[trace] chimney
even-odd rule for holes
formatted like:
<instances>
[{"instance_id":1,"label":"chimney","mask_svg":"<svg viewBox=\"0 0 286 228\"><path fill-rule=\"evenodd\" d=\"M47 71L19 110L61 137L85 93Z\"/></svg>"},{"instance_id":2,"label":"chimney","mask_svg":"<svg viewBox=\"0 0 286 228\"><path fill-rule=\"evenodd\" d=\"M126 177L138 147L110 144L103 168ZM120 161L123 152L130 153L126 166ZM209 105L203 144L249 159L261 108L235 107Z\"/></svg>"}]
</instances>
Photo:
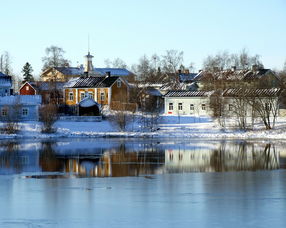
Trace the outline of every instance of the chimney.
<instances>
[{"instance_id":1,"label":"chimney","mask_svg":"<svg viewBox=\"0 0 286 228\"><path fill-rule=\"evenodd\" d=\"M178 74L181 74L182 72L180 68L178 71Z\"/></svg>"},{"instance_id":2,"label":"chimney","mask_svg":"<svg viewBox=\"0 0 286 228\"><path fill-rule=\"evenodd\" d=\"M234 71L232 72L236 71L236 66L232 66L231 69L231 71Z\"/></svg>"},{"instance_id":3,"label":"chimney","mask_svg":"<svg viewBox=\"0 0 286 228\"><path fill-rule=\"evenodd\" d=\"M190 73L188 68L187 70L186 68L185 73L185 74L189 74Z\"/></svg>"},{"instance_id":4,"label":"chimney","mask_svg":"<svg viewBox=\"0 0 286 228\"><path fill-rule=\"evenodd\" d=\"M111 72L109 71L106 72L107 77L111 77Z\"/></svg>"}]
</instances>

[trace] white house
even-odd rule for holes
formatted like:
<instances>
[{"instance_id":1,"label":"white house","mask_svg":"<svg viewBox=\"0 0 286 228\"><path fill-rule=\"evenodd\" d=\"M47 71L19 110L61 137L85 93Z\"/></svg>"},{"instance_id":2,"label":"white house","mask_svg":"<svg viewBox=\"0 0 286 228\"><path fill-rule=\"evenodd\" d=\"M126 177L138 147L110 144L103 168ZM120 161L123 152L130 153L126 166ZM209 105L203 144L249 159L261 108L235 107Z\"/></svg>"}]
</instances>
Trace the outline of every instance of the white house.
<instances>
[{"instance_id":1,"label":"white house","mask_svg":"<svg viewBox=\"0 0 286 228\"><path fill-rule=\"evenodd\" d=\"M210 116L212 112L211 113L210 104L210 96L215 92L213 91L170 91L164 96L165 98L165 109L164 113L168 115L185 115L206 116Z\"/></svg>"}]
</instances>

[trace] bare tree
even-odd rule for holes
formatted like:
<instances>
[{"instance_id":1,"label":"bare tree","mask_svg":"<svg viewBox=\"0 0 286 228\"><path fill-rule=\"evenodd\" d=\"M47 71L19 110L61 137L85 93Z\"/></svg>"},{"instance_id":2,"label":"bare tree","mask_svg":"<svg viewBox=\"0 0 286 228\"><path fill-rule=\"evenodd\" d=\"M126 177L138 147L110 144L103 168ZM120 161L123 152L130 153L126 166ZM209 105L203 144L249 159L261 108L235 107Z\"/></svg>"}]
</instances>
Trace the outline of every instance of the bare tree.
<instances>
[{"instance_id":1,"label":"bare tree","mask_svg":"<svg viewBox=\"0 0 286 228\"><path fill-rule=\"evenodd\" d=\"M257 115L262 121L264 125L266 130L268 130L274 128L278 114L279 108L279 96L282 90L278 89L272 89L277 91L275 95L271 94L266 94L258 95L252 99L248 99L248 102Z\"/></svg>"},{"instance_id":2,"label":"bare tree","mask_svg":"<svg viewBox=\"0 0 286 228\"><path fill-rule=\"evenodd\" d=\"M42 128L42 132L45 133L52 133L56 132L56 129L54 128L54 124L58 119L58 113L57 106L53 104L49 104L42 106L40 110L40 121L41 121L43 125Z\"/></svg>"},{"instance_id":3,"label":"bare tree","mask_svg":"<svg viewBox=\"0 0 286 228\"><path fill-rule=\"evenodd\" d=\"M258 55L251 56L246 49L242 49L240 53L236 54L237 53L230 54L226 51L220 52L215 55L216 56L211 56L211 55L206 58L203 63L204 69L211 72L215 72L223 70L229 69L233 66L237 67L236 68L245 70L250 68L252 65L256 65L260 68L263 68L263 64L260 60L260 56Z\"/></svg>"},{"instance_id":4,"label":"bare tree","mask_svg":"<svg viewBox=\"0 0 286 228\"><path fill-rule=\"evenodd\" d=\"M65 52L61 47L53 46L53 45L45 49L46 55L46 56L42 58L43 66L42 70L44 71L45 70L51 67L60 67L69 66L70 62L70 61L64 58L64 54Z\"/></svg>"},{"instance_id":5,"label":"bare tree","mask_svg":"<svg viewBox=\"0 0 286 228\"><path fill-rule=\"evenodd\" d=\"M11 61L10 55L6 50L2 55L1 53L0 60L0 72L2 72L7 75L11 75L12 74Z\"/></svg>"},{"instance_id":6,"label":"bare tree","mask_svg":"<svg viewBox=\"0 0 286 228\"><path fill-rule=\"evenodd\" d=\"M165 55L162 55L162 61L161 59L162 65L162 70L167 73L176 73L180 66L183 65L183 51L173 50L167 50Z\"/></svg>"}]
</instances>

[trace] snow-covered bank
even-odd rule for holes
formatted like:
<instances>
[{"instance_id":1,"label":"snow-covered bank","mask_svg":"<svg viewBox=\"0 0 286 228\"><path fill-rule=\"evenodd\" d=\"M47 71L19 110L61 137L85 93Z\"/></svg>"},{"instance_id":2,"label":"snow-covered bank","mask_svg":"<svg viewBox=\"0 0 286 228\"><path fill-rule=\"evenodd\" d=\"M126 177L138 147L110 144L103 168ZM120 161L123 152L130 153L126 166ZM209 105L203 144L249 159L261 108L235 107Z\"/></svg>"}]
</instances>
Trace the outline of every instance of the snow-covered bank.
<instances>
[{"instance_id":1,"label":"snow-covered bank","mask_svg":"<svg viewBox=\"0 0 286 228\"><path fill-rule=\"evenodd\" d=\"M152 132L143 128L139 122L135 122L129 125L126 131L120 132L114 125L114 123L104 120L101 122L82 122L60 121L56 122L57 132L53 134L41 134L41 123L37 122L24 122L20 123L20 129L19 133L14 135L0 134L0 138L46 138L69 137L160 137L183 138L195 138L242 139L286 139L286 118L282 118L278 119L275 129L271 130L264 130L262 125L257 125L254 130L244 131L233 129L229 129L225 130L220 127L217 122L207 118L198 118L183 116L185 117L169 116L161 116L157 130Z\"/></svg>"}]
</instances>

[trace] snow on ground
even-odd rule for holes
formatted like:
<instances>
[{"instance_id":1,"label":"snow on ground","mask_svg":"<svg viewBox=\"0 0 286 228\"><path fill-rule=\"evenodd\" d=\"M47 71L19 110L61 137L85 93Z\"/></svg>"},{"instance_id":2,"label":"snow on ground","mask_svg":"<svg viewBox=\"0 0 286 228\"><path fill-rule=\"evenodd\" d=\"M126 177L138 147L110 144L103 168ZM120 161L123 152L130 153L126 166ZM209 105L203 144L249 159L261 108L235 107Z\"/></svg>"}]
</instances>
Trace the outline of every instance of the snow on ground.
<instances>
[{"instance_id":1,"label":"snow on ground","mask_svg":"<svg viewBox=\"0 0 286 228\"><path fill-rule=\"evenodd\" d=\"M56 122L57 133L51 134L41 134L41 123L37 122L23 122L19 124L20 128L19 133L14 135L0 134L0 138L44 138L67 137L155 137L190 138L217 138L221 139L225 138L254 139L286 139L286 118L279 118L276 125L275 129L266 131L261 124L256 125L254 130L243 131L235 128L226 130L220 127L218 123L209 118L202 118L187 116L167 116L161 115L155 131L152 131L143 127L141 121L135 121L129 124L126 130L123 132L116 128L114 123L104 119L102 122L86 122L60 121Z\"/></svg>"}]
</instances>

